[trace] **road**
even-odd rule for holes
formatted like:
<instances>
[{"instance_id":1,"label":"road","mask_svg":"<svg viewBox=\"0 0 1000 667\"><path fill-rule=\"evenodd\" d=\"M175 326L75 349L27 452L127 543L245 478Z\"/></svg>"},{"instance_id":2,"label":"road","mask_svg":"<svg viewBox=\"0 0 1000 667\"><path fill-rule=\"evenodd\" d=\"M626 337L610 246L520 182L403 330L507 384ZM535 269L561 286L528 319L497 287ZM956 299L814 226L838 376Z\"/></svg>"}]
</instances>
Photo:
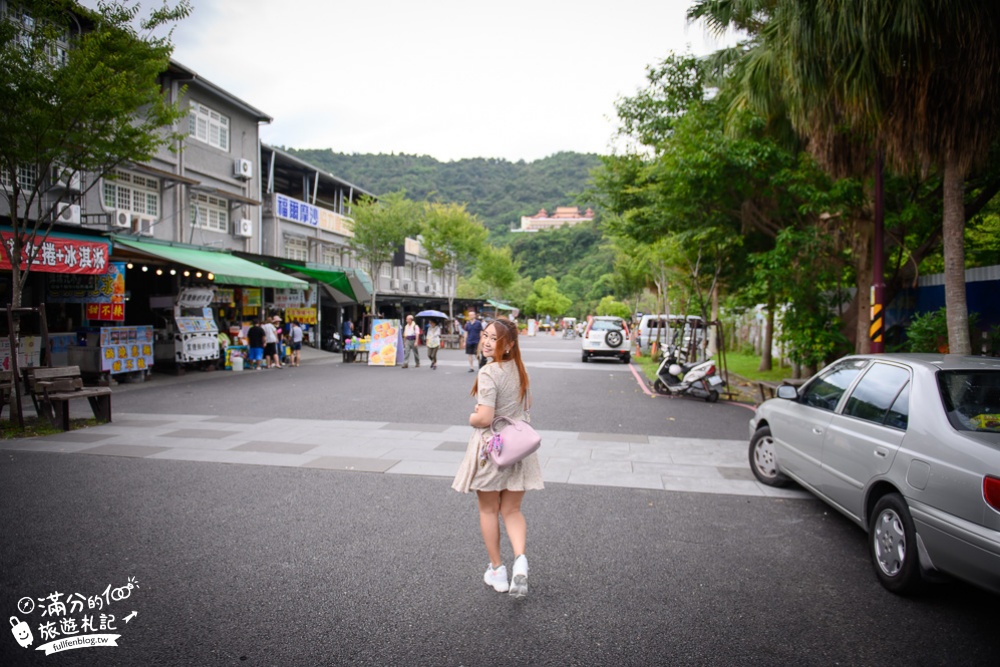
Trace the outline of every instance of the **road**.
<instances>
[{"instance_id":1,"label":"road","mask_svg":"<svg viewBox=\"0 0 1000 667\"><path fill-rule=\"evenodd\" d=\"M0 612L29 620L38 647L42 609L54 593L93 599L108 588L120 598L92 614L112 615L119 646L75 649L51 656L19 647L11 634L0 640L1 665L341 665L744 665L993 664L998 647L996 597L958 583L933 587L919 599L898 598L882 589L871 572L862 531L807 495L772 497L553 482L527 499L531 593L520 602L495 594L480 583L485 561L473 498L450 492L447 476L354 472L283 465L240 465L213 461L46 452L40 442L0 451L0 566ZM471 377L459 352L448 351L438 370L369 368L314 356L300 368L258 372L199 374L116 388L115 417L128 425L129 415L196 416L203 424L232 430L235 417L266 425L277 419L463 425L468 416ZM744 407L646 396L627 366L579 363L578 342L539 338L524 341L535 397L534 419L546 430L629 436L716 439L743 455L748 410ZM22 615L17 604L23 596L38 600L35 611ZM135 447L145 446L143 430L134 431Z\"/></svg>"}]
</instances>

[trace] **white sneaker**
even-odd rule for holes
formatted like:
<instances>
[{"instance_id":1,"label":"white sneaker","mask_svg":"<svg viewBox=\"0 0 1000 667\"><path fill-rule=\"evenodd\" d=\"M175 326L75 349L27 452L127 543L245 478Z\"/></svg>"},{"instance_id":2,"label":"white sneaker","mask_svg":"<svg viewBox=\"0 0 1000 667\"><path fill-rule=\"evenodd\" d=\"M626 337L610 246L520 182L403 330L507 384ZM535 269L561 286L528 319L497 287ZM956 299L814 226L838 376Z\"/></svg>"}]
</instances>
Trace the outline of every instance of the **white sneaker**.
<instances>
[{"instance_id":1,"label":"white sneaker","mask_svg":"<svg viewBox=\"0 0 1000 667\"><path fill-rule=\"evenodd\" d=\"M506 568L503 564L494 569L491 564L487 569L484 575L484 580L485 584L493 587L495 591L502 593L508 591L509 587Z\"/></svg>"},{"instance_id":2,"label":"white sneaker","mask_svg":"<svg viewBox=\"0 0 1000 667\"><path fill-rule=\"evenodd\" d=\"M525 555L522 554L516 558L512 570L513 575L509 589L510 595L516 598L520 598L526 596L528 592L527 580L528 570L528 563Z\"/></svg>"}]
</instances>

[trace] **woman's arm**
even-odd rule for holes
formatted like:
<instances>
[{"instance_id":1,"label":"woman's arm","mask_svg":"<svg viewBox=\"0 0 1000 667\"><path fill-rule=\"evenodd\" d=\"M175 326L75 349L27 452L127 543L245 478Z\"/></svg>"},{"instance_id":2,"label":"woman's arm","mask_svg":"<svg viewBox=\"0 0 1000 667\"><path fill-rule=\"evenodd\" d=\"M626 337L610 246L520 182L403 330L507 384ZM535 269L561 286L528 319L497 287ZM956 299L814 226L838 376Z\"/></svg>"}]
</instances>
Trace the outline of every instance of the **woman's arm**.
<instances>
[{"instance_id":1,"label":"woman's arm","mask_svg":"<svg viewBox=\"0 0 1000 667\"><path fill-rule=\"evenodd\" d=\"M470 415L469 422L470 426L478 428L487 428L491 426L495 416L495 409L494 407L481 404L477 404L474 412Z\"/></svg>"}]
</instances>

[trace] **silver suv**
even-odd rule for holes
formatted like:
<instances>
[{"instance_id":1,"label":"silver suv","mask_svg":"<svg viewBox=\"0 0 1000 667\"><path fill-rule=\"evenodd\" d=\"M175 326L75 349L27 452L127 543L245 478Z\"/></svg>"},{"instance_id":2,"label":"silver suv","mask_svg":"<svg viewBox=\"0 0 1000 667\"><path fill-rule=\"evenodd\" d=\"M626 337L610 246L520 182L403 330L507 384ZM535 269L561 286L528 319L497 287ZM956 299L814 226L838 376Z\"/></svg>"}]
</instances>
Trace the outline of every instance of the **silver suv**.
<instances>
[{"instance_id":1,"label":"silver suv","mask_svg":"<svg viewBox=\"0 0 1000 667\"><path fill-rule=\"evenodd\" d=\"M630 344L628 328L626 323L621 317L607 316L595 316L589 321L582 340L582 361L587 362L593 357L611 357L619 359L623 363L630 363Z\"/></svg>"}]
</instances>

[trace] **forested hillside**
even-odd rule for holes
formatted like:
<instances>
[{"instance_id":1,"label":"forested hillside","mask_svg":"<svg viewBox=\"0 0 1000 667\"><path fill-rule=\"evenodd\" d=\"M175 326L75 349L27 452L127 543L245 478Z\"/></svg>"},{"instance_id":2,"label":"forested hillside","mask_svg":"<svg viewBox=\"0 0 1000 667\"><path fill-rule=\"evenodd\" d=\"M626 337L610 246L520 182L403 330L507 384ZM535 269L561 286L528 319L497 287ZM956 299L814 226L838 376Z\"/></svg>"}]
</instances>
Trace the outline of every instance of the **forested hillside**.
<instances>
[{"instance_id":1,"label":"forested hillside","mask_svg":"<svg viewBox=\"0 0 1000 667\"><path fill-rule=\"evenodd\" d=\"M592 204L579 198L590 183L590 171L601 164L597 155L565 152L532 162L511 162L499 159L474 158L442 163L433 157L398 154L350 154L336 153L329 149L284 149L300 158L377 195L404 189L410 199L465 203L469 211L477 215L495 238L500 232L520 223L520 216L533 214L542 208L552 211L556 206L579 205L584 208Z\"/></svg>"}]
</instances>

